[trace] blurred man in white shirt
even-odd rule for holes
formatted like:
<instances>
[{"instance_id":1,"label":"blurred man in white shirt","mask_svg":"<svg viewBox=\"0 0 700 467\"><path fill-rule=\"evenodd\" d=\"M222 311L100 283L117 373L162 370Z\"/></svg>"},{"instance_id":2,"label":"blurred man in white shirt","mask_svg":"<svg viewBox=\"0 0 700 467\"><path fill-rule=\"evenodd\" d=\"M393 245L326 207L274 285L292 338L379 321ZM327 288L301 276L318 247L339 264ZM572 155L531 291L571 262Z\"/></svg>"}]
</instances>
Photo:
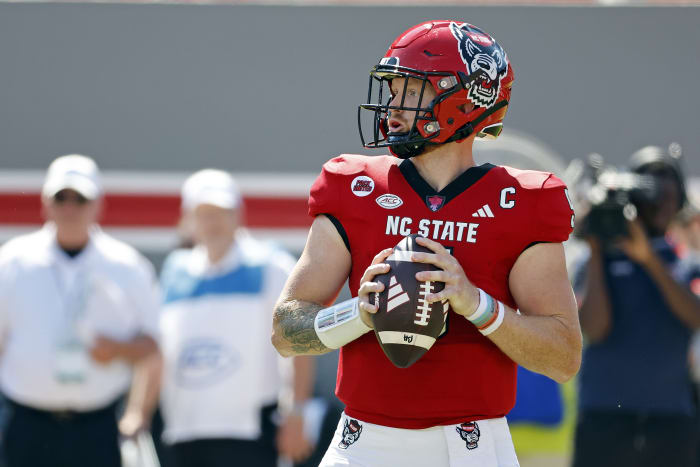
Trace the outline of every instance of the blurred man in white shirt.
<instances>
[{"instance_id":1,"label":"blurred man in white shirt","mask_svg":"<svg viewBox=\"0 0 700 467\"><path fill-rule=\"evenodd\" d=\"M41 230L9 240L0 250L0 389L8 401L10 415L4 435L7 466L91 466L120 467L119 435L133 435L146 426L157 398L159 352L154 337L157 324L157 290L152 265L133 248L105 234L97 225L103 192L98 167L92 159L78 154L58 157L50 166L42 191L43 212L47 222ZM118 425L116 409L127 392L129 396L124 414Z\"/></svg>"}]
</instances>

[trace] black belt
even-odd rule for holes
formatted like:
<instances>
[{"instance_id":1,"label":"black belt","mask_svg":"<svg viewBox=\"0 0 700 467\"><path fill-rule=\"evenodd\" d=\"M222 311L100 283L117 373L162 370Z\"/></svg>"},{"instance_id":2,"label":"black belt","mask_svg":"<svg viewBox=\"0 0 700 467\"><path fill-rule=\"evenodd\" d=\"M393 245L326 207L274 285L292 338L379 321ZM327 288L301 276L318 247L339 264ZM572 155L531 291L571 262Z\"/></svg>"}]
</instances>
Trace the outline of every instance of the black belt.
<instances>
[{"instance_id":1,"label":"black belt","mask_svg":"<svg viewBox=\"0 0 700 467\"><path fill-rule=\"evenodd\" d=\"M37 417L62 422L68 422L81 421L93 419L98 419L105 416L115 416L116 411L122 400L121 398L105 407L95 410L83 411L68 409L58 409L54 410L44 409L39 409L21 404L6 397L7 405L18 415L24 415Z\"/></svg>"}]
</instances>

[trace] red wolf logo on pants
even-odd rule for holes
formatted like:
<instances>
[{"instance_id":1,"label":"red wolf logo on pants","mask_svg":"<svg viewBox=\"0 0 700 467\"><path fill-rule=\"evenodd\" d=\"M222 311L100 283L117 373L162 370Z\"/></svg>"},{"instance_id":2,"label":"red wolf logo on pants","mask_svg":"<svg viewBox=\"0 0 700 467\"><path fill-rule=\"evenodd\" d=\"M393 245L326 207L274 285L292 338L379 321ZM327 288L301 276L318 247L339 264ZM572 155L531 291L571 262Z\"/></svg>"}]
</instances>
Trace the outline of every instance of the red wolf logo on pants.
<instances>
[{"instance_id":1,"label":"red wolf logo on pants","mask_svg":"<svg viewBox=\"0 0 700 467\"><path fill-rule=\"evenodd\" d=\"M466 447L470 450L474 449L478 447L478 443L480 436L480 431L478 426L476 422L467 422L455 427L456 431L460 434L461 438L466 442Z\"/></svg>"},{"instance_id":2,"label":"red wolf logo on pants","mask_svg":"<svg viewBox=\"0 0 700 467\"><path fill-rule=\"evenodd\" d=\"M350 420L346 419L345 422L342 435L342 439L339 444L340 449L347 449L350 445L354 443L358 440L362 430L362 426L357 420L351 419Z\"/></svg>"}]
</instances>

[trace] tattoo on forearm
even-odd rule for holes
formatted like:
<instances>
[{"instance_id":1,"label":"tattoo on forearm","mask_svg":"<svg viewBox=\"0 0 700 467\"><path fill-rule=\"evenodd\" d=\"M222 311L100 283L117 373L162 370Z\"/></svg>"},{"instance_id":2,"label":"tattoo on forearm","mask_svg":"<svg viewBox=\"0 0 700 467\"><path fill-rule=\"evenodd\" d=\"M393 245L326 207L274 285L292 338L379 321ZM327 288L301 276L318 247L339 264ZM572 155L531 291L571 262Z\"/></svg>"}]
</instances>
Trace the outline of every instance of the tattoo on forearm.
<instances>
[{"instance_id":1,"label":"tattoo on forearm","mask_svg":"<svg viewBox=\"0 0 700 467\"><path fill-rule=\"evenodd\" d=\"M282 332L284 338L290 345L290 349L296 354L318 354L330 351L319 339L314 329L314 322L316 314L323 307L317 304L296 300L289 300L279 304L275 310L274 317L275 326Z\"/></svg>"}]
</instances>

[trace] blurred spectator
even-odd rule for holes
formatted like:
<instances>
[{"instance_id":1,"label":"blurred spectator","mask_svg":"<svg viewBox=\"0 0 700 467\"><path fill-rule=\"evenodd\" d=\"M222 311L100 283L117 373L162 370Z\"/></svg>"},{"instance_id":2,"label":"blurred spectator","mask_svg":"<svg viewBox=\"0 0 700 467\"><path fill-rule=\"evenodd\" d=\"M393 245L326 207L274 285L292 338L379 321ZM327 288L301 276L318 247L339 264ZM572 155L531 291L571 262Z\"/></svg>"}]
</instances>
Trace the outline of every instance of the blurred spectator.
<instances>
[{"instance_id":1,"label":"blurred spectator","mask_svg":"<svg viewBox=\"0 0 700 467\"><path fill-rule=\"evenodd\" d=\"M657 199L635 202L639 217L628 225L628 234L613 241L602 241L600 236L592 235L588 238L591 254L587 267L579 276L576 287L580 302L580 320L587 341L580 374L579 413L576 429L574 467L672 466L676 467L695 466L697 431L692 386L686 359L692 331L700 326L700 302L688 289L690 278L685 273L674 251L664 237L674 217L683 204L685 196L683 177L677 161L660 148L646 147L635 153L630 160L632 172L652 175L660 190Z\"/></svg>"},{"instance_id":2,"label":"blurred spectator","mask_svg":"<svg viewBox=\"0 0 700 467\"><path fill-rule=\"evenodd\" d=\"M40 231L12 239L0 249L0 329L2 348L0 359L0 387L9 404L9 418L3 435L8 466L80 466L121 467L118 434L133 435L146 425L156 401L159 372L154 370L160 358L153 335L157 332L157 296L152 265L135 250L103 233L96 223L100 211L102 190L98 168L92 159L78 155L61 156L50 165L42 191L43 213L48 221ZM128 402L118 429L116 412L122 398L130 390Z\"/></svg>"},{"instance_id":3,"label":"blurred spectator","mask_svg":"<svg viewBox=\"0 0 700 467\"><path fill-rule=\"evenodd\" d=\"M276 248L253 239L241 229L242 215L241 196L234 180L227 172L205 168L187 179L182 190L183 224L191 229L194 248L176 250L165 260L161 279L164 301L160 320L161 342L165 362L161 406L165 424L163 439L173 445L173 461L177 467L209 467L239 465L277 466L277 452L287 460L301 461L311 453L312 446L304 429L304 408L313 388L313 360L308 356L282 362L269 341L273 306L294 262L292 257ZM289 389L280 395L280 387Z\"/></svg>"},{"instance_id":4,"label":"blurred spectator","mask_svg":"<svg viewBox=\"0 0 700 467\"><path fill-rule=\"evenodd\" d=\"M700 192L696 193L688 190L688 201L686 205L679 214L673 230L674 236L679 245L679 253L685 259L694 263L700 264Z\"/></svg>"},{"instance_id":5,"label":"blurred spectator","mask_svg":"<svg viewBox=\"0 0 700 467\"><path fill-rule=\"evenodd\" d=\"M688 202L679 215L674 230L674 236L678 243L678 248L684 265L691 280L691 291L700 298L700 190L695 192L688 190ZM697 403L700 407L700 331L696 331L691 342L689 354L689 363L692 377L696 385ZM700 452L697 459L700 466ZM700 441L697 447L700 451Z\"/></svg>"}]
</instances>

